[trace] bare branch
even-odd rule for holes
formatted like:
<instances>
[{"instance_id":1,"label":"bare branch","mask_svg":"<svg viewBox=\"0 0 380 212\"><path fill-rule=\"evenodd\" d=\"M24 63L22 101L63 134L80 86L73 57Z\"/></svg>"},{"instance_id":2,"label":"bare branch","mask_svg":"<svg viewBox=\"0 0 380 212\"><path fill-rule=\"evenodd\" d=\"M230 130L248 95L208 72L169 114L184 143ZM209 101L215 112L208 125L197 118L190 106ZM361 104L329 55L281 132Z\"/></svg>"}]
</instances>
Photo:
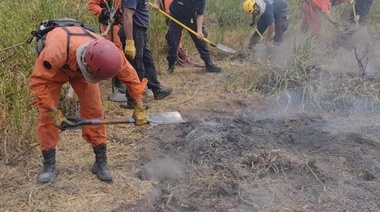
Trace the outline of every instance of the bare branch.
<instances>
[{"instance_id":1,"label":"bare branch","mask_svg":"<svg viewBox=\"0 0 380 212\"><path fill-rule=\"evenodd\" d=\"M362 56L362 57L359 58L358 53L356 48L354 46L354 51L358 66L359 66L359 74L363 77L364 77L366 73L366 69L368 64L368 57L365 56L372 50L370 50L370 46L368 45L367 45L365 50ZM363 64L362 60L364 59L365 57L365 63Z\"/></svg>"}]
</instances>

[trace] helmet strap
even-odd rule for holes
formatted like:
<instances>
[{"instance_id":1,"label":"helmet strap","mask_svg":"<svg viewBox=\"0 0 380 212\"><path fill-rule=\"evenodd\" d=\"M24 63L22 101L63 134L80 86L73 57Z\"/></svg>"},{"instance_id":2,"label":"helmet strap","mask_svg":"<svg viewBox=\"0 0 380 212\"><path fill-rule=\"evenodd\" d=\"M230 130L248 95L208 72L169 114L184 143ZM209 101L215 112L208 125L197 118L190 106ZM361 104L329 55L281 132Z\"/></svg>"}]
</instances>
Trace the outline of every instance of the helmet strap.
<instances>
[{"instance_id":1,"label":"helmet strap","mask_svg":"<svg viewBox=\"0 0 380 212\"><path fill-rule=\"evenodd\" d=\"M258 5L256 4L255 3L254 8L253 15L256 16L260 14L260 9Z\"/></svg>"}]
</instances>

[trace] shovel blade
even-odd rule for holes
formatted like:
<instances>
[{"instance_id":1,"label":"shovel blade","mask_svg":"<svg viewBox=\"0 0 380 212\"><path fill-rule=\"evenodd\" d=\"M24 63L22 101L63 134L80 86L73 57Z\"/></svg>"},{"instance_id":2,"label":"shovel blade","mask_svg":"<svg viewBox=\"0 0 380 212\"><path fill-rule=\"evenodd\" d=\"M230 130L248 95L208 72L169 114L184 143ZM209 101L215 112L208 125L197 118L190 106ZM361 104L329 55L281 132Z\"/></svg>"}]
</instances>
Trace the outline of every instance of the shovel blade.
<instances>
[{"instance_id":1,"label":"shovel blade","mask_svg":"<svg viewBox=\"0 0 380 212\"><path fill-rule=\"evenodd\" d=\"M236 51L226 46L221 44L217 44L216 47L221 50L227 52L232 53L236 53Z\"/></svg>"},{"instance_id":2,"label":"shovel blade","mask_svg":"<svg viewBox=\"0 0 380 212\"><path fill-rule=\"evenodd\" d=\"M164 124L182 123L186 123L187 121L183 119L179 112L175 111L176 112L170 112L154 113L150 113L148 114L148 118L149 124L153 125Z\"/></svg>"},{"instance_id":3,"label":"shovel blade","mask_svg":"<svg viewBox=\"0 0 380 212\"><path fill-rule=\"evenodd\" d=\"M108 98L110 101L117 102L127 102L128 100L125 95L126 94L118 93L114 93L110 95L109 94Z\"/></svg>"}]
</instances>

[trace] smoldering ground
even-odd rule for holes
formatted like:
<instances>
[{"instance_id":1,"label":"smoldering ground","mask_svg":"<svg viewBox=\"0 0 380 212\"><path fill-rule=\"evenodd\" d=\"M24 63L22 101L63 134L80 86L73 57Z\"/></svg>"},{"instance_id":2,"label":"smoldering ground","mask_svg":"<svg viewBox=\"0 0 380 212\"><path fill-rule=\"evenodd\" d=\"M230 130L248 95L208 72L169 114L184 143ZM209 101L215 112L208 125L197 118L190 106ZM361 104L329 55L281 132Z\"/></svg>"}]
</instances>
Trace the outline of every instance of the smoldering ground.
<instances>
[{"instance_id":1,"label":"smoldering ground","mask_svg":"<svg viewBox=\"0 0 380 212\"><path fill-rule=\"evenodd\" d=\"M143 180L154 180L154 188L149 197L135 204L125 205L115 211L215 211L281 211L285 210L306 211L342 211L347 210L370 211L379 210L380 178L380 148L378 128L380 124L378 114L379 108L378 90L380 82L377 77L379 72L379 62L376 56L378 49L376 44L369 41L363 42L363 31L359 30L350 37L344 37L352 47L337 43L337 49L325 51L322 46L310 46L315 57L311 57L298 73L305 81L301 83L293 83L289 79L289 86L272 94L273 89L261 90L269 95L265 109L261 111L251 108L250 104L241 104L244 112L237 116L231 116L221 113L209 118L198 116L189 117L189 123L159 129L151 134L149 153L140 156L138 177ZM281 68L276 69L284 75L291 73L283 68L292 65L294 44L279 46L269 57L258 50L256 57L251 55L248 59L257 58L251 63L257 63L276 58ZM367 61L364 75L359 71L358 58ZM354 47L360 57L355 58ZM370 52L366 46L371 46ZM272 86L277 86L275 81Z\"/></svg>"},{"instance_id":2,"label":"smoldering ground","mask_svg":"<svg viewBox=\"0 0 380 212\"><path fill-rule=\"evenodd\" d=\"M154 181L155 188L149 197L136 204L124 206L118 210L128 209L128 211L247 211L280 210L285 209L310 211L333 210L379 210L379 203L380 146L378 134L372 119L361 119L334 117L307 112L290 115L261 115L248 111L244 116L233 118L229 117L211 118L200 123L195 119L181 126L174 126L171 130L173 137L169 138L164 135L159 135L152 141L156 154L142 155L139 177L148 175L150 180ZM170 138L175 138L175 142Z\"/></svg>"}]
</instances>

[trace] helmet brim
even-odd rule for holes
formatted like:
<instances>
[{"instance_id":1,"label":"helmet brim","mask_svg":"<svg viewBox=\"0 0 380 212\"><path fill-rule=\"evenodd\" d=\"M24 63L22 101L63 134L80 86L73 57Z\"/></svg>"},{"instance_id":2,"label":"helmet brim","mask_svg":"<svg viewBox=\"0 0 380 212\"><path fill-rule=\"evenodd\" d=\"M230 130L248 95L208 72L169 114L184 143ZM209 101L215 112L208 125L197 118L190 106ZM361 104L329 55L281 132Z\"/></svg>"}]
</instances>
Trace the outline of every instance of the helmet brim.
<instances>
[{"instance_id":1,"label":"helmet brim","mask_svg":"<svg viewBox=\"0 0 380 212\"><path fill-rule=\"evenodd\" d=\"M87 42L78 47L76 51L76 59L80 70L86 80L87 81L91 83L97 83L101 80L93 76L89 70L87 68L85 64L86 64L84 59L84 55L86 47L88 46L90 42Z\"/></svg>"}]
</instances>

